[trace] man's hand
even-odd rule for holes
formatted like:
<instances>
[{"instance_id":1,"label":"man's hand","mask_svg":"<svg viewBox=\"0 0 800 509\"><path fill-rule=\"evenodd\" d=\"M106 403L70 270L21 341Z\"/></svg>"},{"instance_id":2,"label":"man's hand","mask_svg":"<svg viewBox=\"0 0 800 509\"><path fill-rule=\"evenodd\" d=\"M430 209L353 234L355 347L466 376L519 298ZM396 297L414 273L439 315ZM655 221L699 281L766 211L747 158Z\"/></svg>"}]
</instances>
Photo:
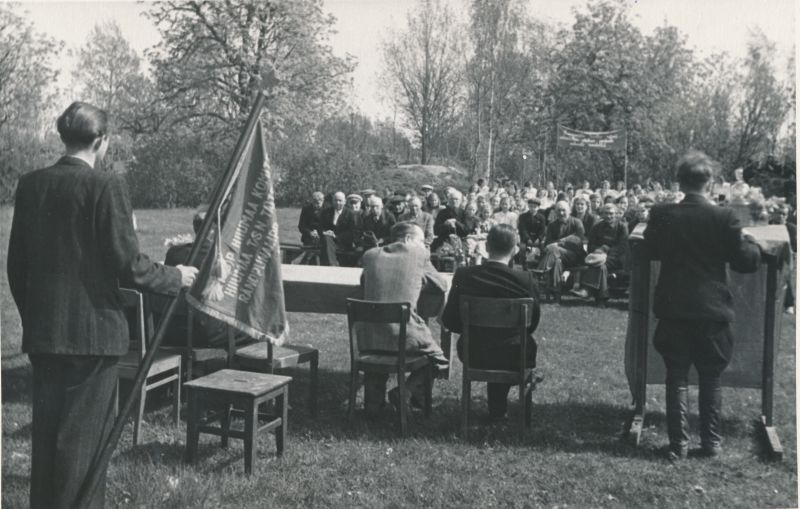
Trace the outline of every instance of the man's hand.
<instances>
[{"instance_id":1,"label":"man's hand","mask_svg":"<svg viewBox=\"0 0 800 509\"><path fill-rule=\"evenodd\" d=\"M327 230L323 232L323 235L335 238L336 236L333 230Z\"/></svg>"},{"instance_id":2,"label":"man's hand","mask_svg":"<svg viewBox=\"0 0 800 509\"><path fill-rule=\"evenodd\" d=\"M310 236L315 239L317 239L319 238L319 234L316 230L312 230L310 233Z\"/></svg>"},{"instance_id":3,"label":"man's hand","mask_svg":"<svg viewBox=\"0 0 800 509\"><path fill-rule=\"evenodd\" d=\"M178 265L175 267L180 271L181 275L181 287L188 287L192 285L197 277L198 269L192 266Z\"/></svg>"},{"instance_id":4,"label":"man's hand","mask_svg":"<svg viewBox=\"0 0 800 509\"><path fill-rule=\"evenodd\" d=\"M445 224L451 226L451 227L455 227L456 223L456 218L452 218L445 220Z\"/></svg>"}]
</instances>

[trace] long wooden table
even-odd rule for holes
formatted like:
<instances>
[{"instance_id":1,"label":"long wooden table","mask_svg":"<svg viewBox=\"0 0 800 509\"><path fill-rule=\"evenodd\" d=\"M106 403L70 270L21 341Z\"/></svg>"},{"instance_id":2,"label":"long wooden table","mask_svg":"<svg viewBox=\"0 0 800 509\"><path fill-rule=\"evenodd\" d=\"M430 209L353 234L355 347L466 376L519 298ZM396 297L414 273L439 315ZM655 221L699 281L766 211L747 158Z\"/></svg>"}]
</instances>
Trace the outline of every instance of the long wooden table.
<instances>
[{"instance_id":1,"label":"long wooden table","mask_svg":"<svg viewBox=\"0 0 800 509\"><path fill-rule=\"evenodd\" d=\"M286 310L292 312L337 314L346 314L346 298L364 298L360 283L362 268L353 268L307 265L282 264L281 268L284 290ZM417 305L418 313L425 319L438 319L441 332L440 336L441 346L445 356L451 361L452 335L442 324L438 318L446 297L437 292L427 291L424 287ZM442 273L447 282L448 290L452 280L452 273ZM449 378L449 366L443 376Z\"/></svg>"}]
</instances>

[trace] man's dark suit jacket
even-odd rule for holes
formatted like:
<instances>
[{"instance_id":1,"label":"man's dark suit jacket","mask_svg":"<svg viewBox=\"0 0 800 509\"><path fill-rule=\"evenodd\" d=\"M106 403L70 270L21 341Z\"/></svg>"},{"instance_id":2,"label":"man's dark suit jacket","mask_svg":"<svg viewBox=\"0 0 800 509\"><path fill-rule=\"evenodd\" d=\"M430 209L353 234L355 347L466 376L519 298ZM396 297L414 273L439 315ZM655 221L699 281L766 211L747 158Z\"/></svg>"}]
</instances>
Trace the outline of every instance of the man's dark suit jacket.
<instances>
[{"instance_id":1,"label":"man's dark suit jacket","mask_svg":"<svg viewBox=\"0 0 800 509\"><path fill-rule=\"evenodd\" d=\"M468 234L464 223L465 217L464 209L455 209L449 206L440 210L435 219L434 224L434 234L439 238L446 237L451 234L455 234L463 238ZM455 226L451 226L444 223L450 219L456 219Z\"/></svg>"},{"instance_id":2,"label":"man's dark suit jacket","mask_svg":"<svg viewBox=\"0 0 800 509\"><path fill-rule=\"evenodd\" d=\"M322 224L321 217L323 209L315 209L313 204L308 204L302 207L300 217L298 223L298 229L301 234L301 243L305 245L312 245L314 241L311 235L311 231L316 231L321 235L322 230L321 229Z\"/></svg>"},{"instance_id":3,"label":"man's dark suit jacket","mask_svg":"<svg viewBox=\"0 0 800 509\"><path fill-rule=\"evenodd\" d=\"M533 246L544 239L547 225L546 218L538 211L534 214L529 210L519 216L518 225L518 232L520 236L520 241L523 246Z\"/></svg>"},{"instance_id":4,"label":"man's dark suit jacket","mask_svg":"<svg viewBox=\"0 0 800 509\"><path fill-rule=\"evenodd\" d=\"M455 273L442 318L444 324L451 331L459 333L463 332L459 309L460 295L496 298L534 298L532 322L528 329L528 342L529 358L535 359L536 345L532 335L538 325L540 316L539 305L539 296L536 284L531 273L512 269L501 263L489 260L482 265L458 268ZM473 365L478 365L478 359L491 356L494 350L501 350L513 345L519 345L516 329L499 329L475 327L470 332L470 358L477 360ZM459 339L459 353L462 347Z\"/></svg>"},{"instance_id":5,"label":"man's dark suit jacket","mask_svg":"<svg viewBox=\"0 0 800 509\"><path fill-rule=\"evenodd\" d=\"M21 315L23 328L22 351L31 354L51 354L117 356L125 354L129 347L129 331L118 290L120 282L127 286L137 286L163 293L179 290L181 278L179 270L155 263L140 253L136 235L133 229L131 207L123 184L117 176L95 170L78 158L64 156L53 166L23 175L18 184L9 245L7 270L11 292Z\"/></svg>"},{"instance_id":6,"label":"man's dark suit jacket","mask_svg":"<svg viewBox=\"0 0 800 509\"><path fill-rule=\"evenodd\" d=\"M370 248L390 243L391 239L390 231L392 227L396 222L394 215L384 209L378 219L367 211L363 217L362 222L362 237L360 241L361 247ZM377 241L377 243L369 236L363 234L367 232L371 232Z\"/></svg>"},{"instance_id":7,"label":"man's dark suit jacket","mask_svg":"<svg viewBox=\"0 0 800 509\"><path fill-rule=\"evenodd\" d=\"M760 262L760 251L756 244L742 237L741 226L732 209L711 204L701 195L687 193L685 199L677 204L658 204L651 209L648 224L644 234L644 246L649 257L661 261L660 273L655 292L653 308L655 314L659 319L702 320L730 322L735 320L731 293L727 285L726 263L731 263L731 268L739 272L755 272Z\"/></svg>"},{"instance_id":8,"label":"man's dark suit jacket","mask_svg":"<svg viewBox=\"0 0 800 509\"><path fill-rule=\"evenodd\" d=\"M353 217L353 211L347 207L343 208L335 225L333 221L335 210L333 207L324 208L321 214L321 220L320 235L325 231L332 230L335 234L336 245L341 249L352 249L354 238L354 233L355 227Z\"/></svg>"}]
</instances>

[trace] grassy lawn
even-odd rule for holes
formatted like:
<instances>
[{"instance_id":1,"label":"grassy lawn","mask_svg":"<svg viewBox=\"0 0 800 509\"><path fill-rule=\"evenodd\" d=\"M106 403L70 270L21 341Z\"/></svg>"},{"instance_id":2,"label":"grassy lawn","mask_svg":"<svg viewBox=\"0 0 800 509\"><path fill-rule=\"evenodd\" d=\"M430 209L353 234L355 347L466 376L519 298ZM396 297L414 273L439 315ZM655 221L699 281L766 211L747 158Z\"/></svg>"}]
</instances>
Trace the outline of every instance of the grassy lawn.
<instances>
[{"instance_id":1,"label":"grassy lawn","mask_svg":"<svg viewBox=\"0 0 800 509\"><path fill-rule=\"evenodd\" d=\"M760 391L724 389L725 459L712 461L691 460L672 466L662 459L657 449L666 443L662 386L651 386L642 445L638 449L619 439L631 402L622 365L628 301L613 301L607 310L568 300L560 306L545 303L538 332L539 360L547 378L534 394L534 423L524 442L517 441L515 426L486 427L479 423L486 411L484 390L474 388L474 426L469 443L459 439L460 365L457 361L450 380L437 381L434 391L434 411L431 420L412 419L409 438L398 440L391 410L378 422L365 422L359 415L351 427L345 421L348 368L346 317L338 315L289 314L295 341L315 344L321 351L319 417L311 419L306 405L307 369L288 372L296 378L292 385L289 440L284 458L276 460L271 435L259 438L256 468L251 478L243 476L242 442L234 440L227 450L220 449L215 438L201 435L200 460L193 466L184 465L185 422L176 429L170 421L168 398L156 395L145 416L141 446L131 447L132 425L124 432L109 469L107 507L209 508L214 507L682 507L795 507L797 503L795 384L795 322L785 314L775 387L776 425L786 452L783 462L769 462L763 455L755 424L760 412ZM31 382L28 358L20 353L20 321L8 290L5 267L11 208L0 208L0 307L2 323L2 507L26 507L30 461ZM159 260L165 255L164 238L191 231L191 209L159 211L137 210L141 250ZM282 240L297 241L297 209L280 209ZM512 389L511 422L517 410ZM697 398L693 390L691 400L695 413Z\"/></svg>"}]
</instances>

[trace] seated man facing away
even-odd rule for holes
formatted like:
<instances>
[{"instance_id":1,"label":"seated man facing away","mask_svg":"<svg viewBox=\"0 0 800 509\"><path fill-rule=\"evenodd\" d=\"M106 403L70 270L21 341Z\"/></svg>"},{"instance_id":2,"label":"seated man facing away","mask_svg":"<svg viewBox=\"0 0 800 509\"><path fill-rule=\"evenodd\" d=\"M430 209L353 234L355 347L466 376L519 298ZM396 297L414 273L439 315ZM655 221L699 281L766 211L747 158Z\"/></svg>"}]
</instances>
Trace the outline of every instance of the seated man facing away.
<instances>
[{"instance_id":1,"label":"seated man facing away","mask_svg":"<svg viewBox=\"0 0 800 509\"><path fill-rule=\"evenodd\" d=\"M495 225L488 234L486 244L489 257L482 265L460 268L455 272L452 285L442 318L445 325L451 331L461 333L463 329L459 311L460 295L496 298L534 298L534 306L531 324L528 329L527 346L527 364L533 368L536 364L537 345L532 335L539 322L539 296L532 273L510 269L508 264L516 252L518 240L517 233L513 227L508 225ZM482 369L502 369L512 370L518 368L520 360L520 346L516 330L507 330L476 327L470 330L470 359L471 367ZM490 420L502 420L507 411L507 397L511 385L489 382L487 389ZM462 358L462 344L460 339L457 346L459 358Z\"/></svg>"},{"instance_id":2,"label":"seated man facing away","mask_svg":"<svg viewBox=\"0 0 800 509\"><path fill-rule=\"evenodd\" d=\"M225 348L227 344L227 329L224 323L218 321L200 312L194 312L192 328L193 334L192 338L193 348ZM180 298L164 336L163 346L187 347L188 305L184 298ZM188 259L196 239L192 242L173 245L169 248L166 254L164 264L168 266L175 266L188 263ZM158 323L172 297L156 294L149 294L150 300L153 312L154 323ZM200 205L194 214L192 224L196 236L202 227L208 209L208 205ZM194 265L198 268L213 245L208 238L201 246ZM241 337L236 342L243 341Z\"/></svg>"},{"instance_id":3,"label":"seated man facing away","mask_svg":"<svg viewBox=\"0 0 800 509\"><path fill-rule=\"evenodd\" d=\"M548 291L559 295L561 286L561 277L564 269L580 264L586 256L583 243L585 233L582 221L570 216L570 207L566 201L558 201L554 207L556 219L547 225L545 241L546 247L541 260L539 268L545 271L545 284Z\"/></svg>"},{"instance_id":4,"label":"seated man facing away","mask_svg":"<svg viewBox=\"0 0 800 509\"><path fill-rule=\"evenodd\" d=\"M424 243L424 234L418 226L404 221L393 225L391 232L393 242L385 246L371 249L364 254L362 280L365 301L408 302L412 304L410 321L407 326L406 349L408 353L425 354L434 366L448 366L448 361L439 345L433 338L427 325L417 312L416 305L424 285L437 288L443 295L447 287L446 280L432 266L429 253ZM356 334L359 350L363 352L397 352L398 324L356 323ZM366 413L374 416L383 404L388 375L367 373L364 380L364 400ZM418 370L409 375L406 386L411 396L411 404L418 407L423 400L424 370ZM388 395L393 404L399 405L399 395L396 388Z\"/></svg>"}]
</instances>

